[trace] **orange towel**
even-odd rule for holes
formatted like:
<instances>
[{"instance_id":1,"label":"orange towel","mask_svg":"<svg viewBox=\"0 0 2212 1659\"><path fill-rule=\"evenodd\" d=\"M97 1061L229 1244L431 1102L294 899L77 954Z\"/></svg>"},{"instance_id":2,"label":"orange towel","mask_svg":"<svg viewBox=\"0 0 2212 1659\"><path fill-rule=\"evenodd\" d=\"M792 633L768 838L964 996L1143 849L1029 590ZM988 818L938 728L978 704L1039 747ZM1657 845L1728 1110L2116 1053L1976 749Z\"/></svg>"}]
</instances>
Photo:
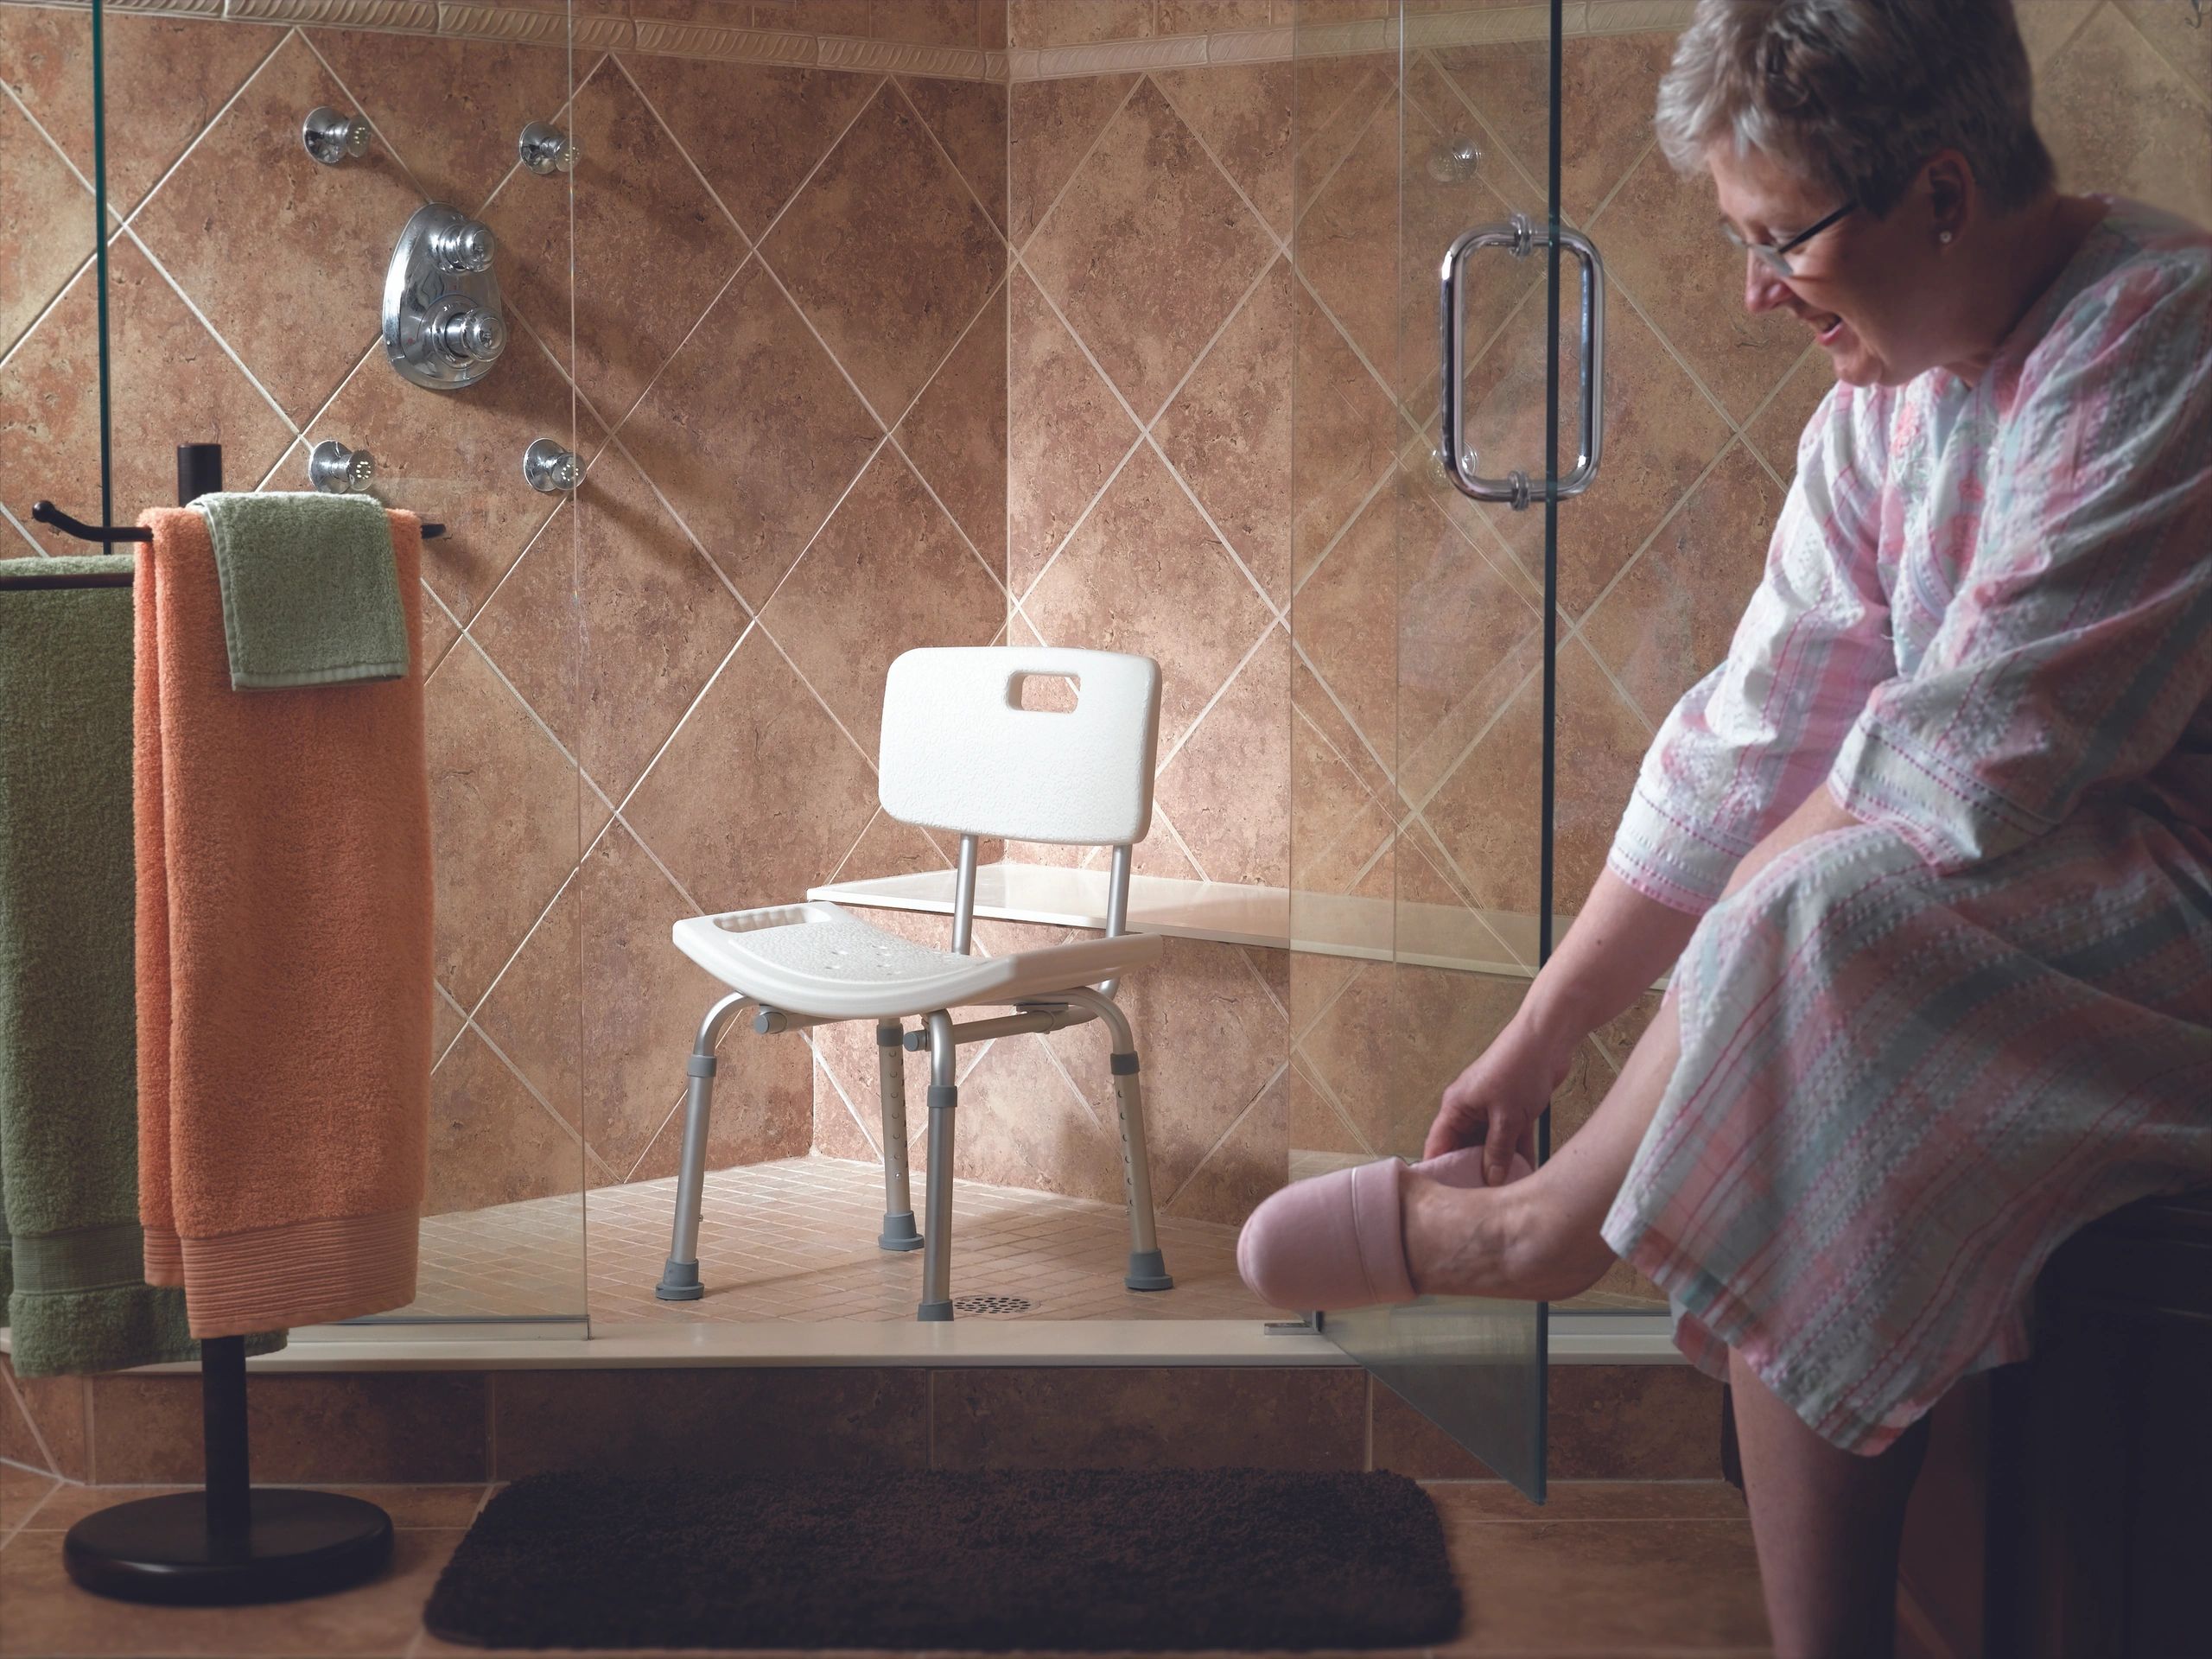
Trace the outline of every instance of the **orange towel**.
<instances>
[{"instance_id":1,"label":"orange towel","mask_svg":"<svg viewBox=\"0 0 2212 1659\"><path fill-rule=\"evenodd\" d=\"M218 575L206 518L193 510L147 512L155 539L140 555L136 586L135 802L141 1198L148 1281L184 1287L191 1334L202 1339L358 1317L406 1305L415 1295L419 1213L425 1189L432 984L431 888L417 518L390 515L411 663L404 679L278 690L232 690Z\"/></svg>"}]
</instances>

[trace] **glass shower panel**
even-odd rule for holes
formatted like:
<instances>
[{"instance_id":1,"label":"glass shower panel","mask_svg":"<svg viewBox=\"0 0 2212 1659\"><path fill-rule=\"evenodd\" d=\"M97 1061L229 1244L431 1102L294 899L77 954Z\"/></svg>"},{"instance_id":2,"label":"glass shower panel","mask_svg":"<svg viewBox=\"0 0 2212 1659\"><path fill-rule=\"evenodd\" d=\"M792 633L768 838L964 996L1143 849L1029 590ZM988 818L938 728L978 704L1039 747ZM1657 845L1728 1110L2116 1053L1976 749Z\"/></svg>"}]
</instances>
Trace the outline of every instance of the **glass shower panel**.
<instances>
[{"instance_id":1,"label":"glass shower panel","mask_svg":"<svg viewBox=\"0 0 2212 1659\"><path fill-rule=\"evenodd\" d=\"M1539 10L1454 11L1408 3L1379 18L1310 0L1298 10L1294 105L1299 321L1294 391L1295 540L1293 860L1294 1179L1386 1154L1416 1160L1443 1087L1511 1018L1537 963L1543 837L1544 514L1467 501L1449 483L1437 458L1442 390L1437 283L1445 252L1466 230L1547 213L1546 149L1516 155L1481 113L1485 93L1543 132L1549 30ZM1544 1310L1529 1305L1427 1297L1408 1307L1329 1313L1323 1332L1500 1474L1537 1496L1542 1491ZM1474 257L1464 289L1465 434L1490 471L1544 474L1544 261L1503 251ZM1459 48L1509 35L1510 74L1497 78Z\"/></svg>"},{"instance_id":2,"label":"glass shower panel","mask_svg":"<svg viewBox=\"0 0 2212 1659\"><path fill-rule=\"evenodd\" d=\"M583 1141L577 1128L578 944L558 906L594 821L571 749L579 651L572 512L524 480L524 450L539 437L573 449L569 175L529 171L517 159L525 124L563 120L571 87L567 10L448 10L448 35L118 13L103 16L111 225L106 345L115 512L124 519L172 498L175 444L219 440L228 489L305 490L319 444L372 457L368 493L445 528L424 545L422 593L435 917L429 1157L417 1300L359 1325L505 1325L571 1335L583 1318ZM387 270L404 226L433 202L489 224L506 340L480 379L433 388L404 378L385 354L382 314ZM319 110L366 133L327 163L308 153L302 126Z\"/></svg>"}]
</instances>

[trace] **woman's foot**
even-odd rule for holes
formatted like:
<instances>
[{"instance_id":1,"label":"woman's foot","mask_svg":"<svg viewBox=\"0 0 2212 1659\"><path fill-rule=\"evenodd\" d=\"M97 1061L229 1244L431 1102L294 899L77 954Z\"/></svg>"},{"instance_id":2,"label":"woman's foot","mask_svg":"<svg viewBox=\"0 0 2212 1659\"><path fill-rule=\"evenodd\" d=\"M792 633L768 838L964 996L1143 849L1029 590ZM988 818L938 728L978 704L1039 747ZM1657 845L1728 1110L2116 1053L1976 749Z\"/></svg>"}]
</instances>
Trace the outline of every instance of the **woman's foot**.
<instances>
[{"instance_id":1,"label":"woman's foot","mask_svg":"<svg viewBox=\"0 0 2212 1659\"><path fill-rule=\"evenodd\" d=\"M1268 1198L1246 1223L1238 1242L1238 1269L1249 1287L1273 1305L1289 1309L1332 1309L1408 1302L1425 1293L1547 1300L1588 1288L1612 1262L1611 1253L1595 1235L1572 1249L1554 1243L1569 1230L1528 1197L1527 1165L1516 1156L1510 1184L1496 1189L1483 1185L1482 1150L1477 1146L1410 1166L1393 1158L1293 1184Z\"/></svg>"},{"instance_id":2,"label":"woman's foot","mask_svg":"<svg viewBox=\"0 0 2212 1659\"><path fill-rule=\"evenodd\" d=\"M1471 1148L1409 1168L1402 1186L1403 1244L1409 1281L1418 1294L1473 1296L1497 1300L1560 1300L1587 1290L1602 1277L1616 1258L1593 1228L1586 1234L1560 1212L1558 1196L1546 1182L1516 1179L1497 1188L1480 1185L1479 1148ZM1465 1170L1442 1167L1462 1157L1472 1157L1473 1180L1457 1179Z\"/></svg>"}]
</instances>

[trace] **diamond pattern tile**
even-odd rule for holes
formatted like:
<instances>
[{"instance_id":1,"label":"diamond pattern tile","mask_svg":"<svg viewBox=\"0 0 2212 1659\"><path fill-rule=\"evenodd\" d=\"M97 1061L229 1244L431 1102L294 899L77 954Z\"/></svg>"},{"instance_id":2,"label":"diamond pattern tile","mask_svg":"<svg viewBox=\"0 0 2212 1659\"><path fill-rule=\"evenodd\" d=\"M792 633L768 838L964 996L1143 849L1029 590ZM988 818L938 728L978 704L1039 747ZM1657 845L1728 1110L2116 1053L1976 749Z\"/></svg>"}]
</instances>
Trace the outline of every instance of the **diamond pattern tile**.
<instances>
[{"instance_id":1,"label":"diamond pattern tile","mask_svg":"<svg viewBox=\"0 0 2212 1659\"><path fill-rule=\"evenodd\" d=\"M762 245L762 253L883 423L895 423L969 324L997 282L998 238L995 227L928 134L904 95L887 86L860 116Z\"/></svg>"},{"instance_id":2,"label":"diamond pattern tile","mask_svg":"<svg viewBox=\"0 0 2212 1659\"><path fill-rule=\"evenodd\" d=\"M1795 364L1808 341L1805 326L1784 310L1751 315L1742 305L1745 260L1713 229L1715 213L1709 181L1679 179L1656 149L1646 153L1593 224L1592 236L1606 256L1610 275L1638 304L1735 420L1748 419Z\"/></svg>"},{"instance_id":3,"label":"diamond pattern tile","mask_svg":"<svg viewBox=\"0 0 2212 1659\"><path fill-rule=\"evenodd\" d=\"M1160 771L1156 803L1170 817L1207 880L1281 887L1287 882L1290 811L1289 638L1281 626L1270 626L1258 650L1248 659L1186 741Z\"/></svg>"},{"instance_id":4,"label":"diamond pattern tile","mask_svg":"<svg viewBox=\"0 0 2212 1659\"><path fill-rule=\"evenodd\" d=\"M842 858L875 810L874 780L869 764L803 684L766 636L755 627L690 712L626 806L625 818L705 912L793 901Z\"/></svg>"},{"instance_id":5,"label":"diamond pattern tile","mask_svg":"<svg viewBox=\"0 0 2212 1659\"><path fill-rule=\"evenodd\" d=\"M94 254L93 197L60 156L38 133L21 110L10 100L0 102L0 147L11 154L10 189L0 207L0 339L12 346L67 284L72 274Z\"/></svg>"},{"instance_id":6,"label":"diamond pattern tile","mask_svg":"<svg viewBox=\"0 0 2212 1659\"><path fill-rule=\"evenodd\" d=\"M1077 166L1136 84L1136 75L1119 74L1015 83L1009 89L1008 191L1012 238L1017 246L1025 244L1065 188Z\"/></svg>"},{"instance_id":7,"label":"diamond pattern tile","mask_svg":"<svg viewBox=\"0 0 2212 1659\"><path fill-rule=\"evenodd\" d=\"M632 454L749 605L764 605L880 442L880 429L764 266L748 262L676 355L621 432Z\"/></svg>"},{"instance_id":8,"label":"diamond pattern tile","mask_svg":"<svg viewBox=\"0 0 2212 1659\"><path fill-rule=\"evenodd\" d=\"M762 613L762 623L855 740L872 751L880 726L885 677L894 657L918 645L984 645L995 633L1006 604L1001 591L897 449L887 445L878 454Z\"/></svg>"},{"instance_id":9,"label":"diamond pattern tile","mask_svg":"<svg viewBox=\"0 0 2212 1659\"><path fill-rule=\"evenodd\" d=\"M1291 399L1254 395L1254 390L1283 376L1291 362L1294 280L1287 260L1279 260L1205 355L1154 429L1164 454L1185 480L1263 588L1279 605L1288 599L1290 567Z\"/></svg>"},{"instance_id":10,"label":"diamond pattern tile","mask_svg":"<svg viewBox=\"0 0 2212 1659\"><path fill-rule=\"evenodd\" d=\"M351 111L355 107L299 35L279 48L141 209L133 224L141 238L296 424L310 417L340 382L379 329L379 299L394 233L423 199L394 157L378 149L343 168L322 168L306 154L297 135L302 113L321 104Z\"/></svg>"},{"instance_id":11,"label":"diamond pattern tile","mask_svg":"<svg viewBox=\"0 0 2212 1659\"><path fill-rule=\"evenodd\" d=\"M1290 199L1293 125L1293 74L1289 64L1211 65L1201 70L1167 71L1153 78L1180 116L1192 127L1225 171L1277 236L1287 237L1291 228Z\"/></svg>"},{"instance_id":12,"label":"diamond pattern tile","mask_svg":"<svg viewBox=\"0 0 2212 1659\"><path fill-rule=\"evenodd\" d=\"M1334 694L1351 721L1376 753L1394 756L1399 666L1393 640L1398 617L1396 587L1398 516L1394 493L1386 490L1358 517L1299 589L1291 608L1292 628L1313 671Z\"/></svg>"},{"instance_id":13,"label":"diamond pattern tile","mask_svg":"<svg viewBox=\"0 0 2212 1659\"><path fill-rule=\"evenodd\" d=\"M1128 453L1139 433L1117 400L1022 269L1015 267L1009 278L1008 451L1007 463L1008 508L1007 584L1016 598L1024 595Z\"/></svg>"},{"instance_id":14,"label":"diamond pattern tile","mask_svg":"<svg viewBox=\"0 0 2212 1659\"><path fill-rule=\"evenodd\" d=\"M706 190L665 129L615 60L601 61L575 92L569 126L582 152L575 171L564 180L516 171L494 196L483 216L500 240L502 296L567 361L573 304L575 372L579 389L607 421L619 422L690 331L747 257L745 239Z\"/></svg>"},{"instance_id":15,"label":"diamond pattern tile","mask_svg":"<svg viewBox=\"0 0 2212 1659\"><path fill-rule=\"evenodd\" d=\"M1160 662L1163 679L1160 741L1162 753L1169 751L1224 683L1269 620L1268 611L1149 447L1139 449L1023 602L1023 610L1047 644L1143 652Z\"/></svg>"},{"instance_id":16,"label":"diamond pattern tile","mask_svg":"<svg viewBox=\"0 0 2212 1659\"><path fill-rule=\"evenodd\" d=\"M105 137L110 211L126 217L283 37L280 29L223 23L203 18L143 16L118 11L104 21L105 74L110 111L130 111L130 120L110 120ZM86 179L93 171L90 11L10 5L0 11L0 74Z\"/></svg>"},{"instance_id":17,"label":"diamond pattern tile","mask_svg":"<svg viewBox=\"0 0 2212 1659\"><path fill-rule=\"evenodd\" d=\"M583 1192L586 1166L582 1146L575 1135L537 1100L475 1031L462 1035L432 1074L426 1217L483 1210L491 1206Z\"/></svg>"},{"instance_id":18,"label":"diamond pattern tile","mask_svg":"<svg viewBox=\"0 0 2212 1659\"><path fill-rule=\"evenodd\" d=\"M1569 221L1583 224L1652 140L1651 99L1640 94L1655 86L1671 59L1675 38L1663 31L1640 34L1571 35L1562 42L1561 207ZM1540 189L1545 177L1548 140L1548 52L1541 41L1440 48L1433 60L1507 148L1525 177Z\"/></svg>"},{"instance_id":19,"label":"diamond pattern tile","mask_svg":"<svg viewBox=\"0 0 2212 1659\"><path fill-rule=\"evenodd\" d=\"M1025 250L1024 261L1142 420L1154 417L1262 270L1275 245L1158 91L1147 82L1132 93L1045 225Z\"/></svg>"},{"instance_id":20,"label":"diamond pattern tile","mask_svg":"<svg viewBox=\"0 0 2212 1659\"><path fill-rule=\"evenodd\" d=\"M2037 119L2057 163L2062 189L2097 188L2145 200L2202 225L2212 220L2212 152L2204 87L2212 73L2212 60L2200 37L2192 47L2186 35L2203 32L2156 20L2164 12L2189 10L2185 6L2134 9L2196 79L2194 87L2121 10L2109 6L2095 14L2037 74ZM2115 86L2126 88L2126 97L2113 97Z\"/></svg>"},{"instance_id":21,"label":"diamond pattern tile","mask_svg":"<svg viewBox=\"0 0 2212 1659\"><path fill-rule=\"evenodd\" d=\"M762 235L880 84L876 76L830 71L721 63L639 53L624 57L623 63L715 193L750 237Z\"/></svg>"},{"instance_id":22,"label":"diamond pattern tile","mask_svg":"<svg viewBox=\"0 0 2212 1659\"><path fill-rule=\"evenodd\" d=\"M1370 124L1307 207L1299 225L1297 257L1300 272L1371 365L1388 378L1396 376L1400 342L1400 128L1395 120L1377 120Z\"/></svg>"},{"instance_id":23,"label":"diamond pattern tile","mask_svg":"<svg viewBox=\"0 0 2212 1659\"><path fill-rule=\"evenodd\" d=\"M898 84L995 224L1005 230L1007 213L1007 95L1005 89L991 83L901 77Z\"/></svg>"},{"instance_id":24,"label":"diamond pattern tile","mask_svg":"<svg viewBox=\"0 0 2212 1659\"><path fill-rule=\"evenodd\" d=\"M467 1007L479 999L574 867L578 853L576 774L574 768L474 645L463 643L449 652L425 687L435 879L435 953L437 978Z\"/></svg>"},{"instance_id":25,"label":"diamond pattern tile","mask_svg":"<svg viewBox=\"0 0 2212 1659\"><path fill-rule=\"evenodd\" d=\"M1007 327L1004 287L988 303L899 425L896 441L986 563L1003 581L1006 574L1007 442Z\"/></svg>"},{"instance_id":26,"label":"diamond pattern tile","mask_svg":"<svg viewBox=\"0 0 2212 1659\"><path fill-rule=\"evenodd\" d=\"M627 457L611 448L595 459L574 500L573 520L557 518L535 540L475 621L471 632L599 785L619 801L633 784L743 632L748 620L741 603L658 501Z\"/></svg>"}]
</instances>

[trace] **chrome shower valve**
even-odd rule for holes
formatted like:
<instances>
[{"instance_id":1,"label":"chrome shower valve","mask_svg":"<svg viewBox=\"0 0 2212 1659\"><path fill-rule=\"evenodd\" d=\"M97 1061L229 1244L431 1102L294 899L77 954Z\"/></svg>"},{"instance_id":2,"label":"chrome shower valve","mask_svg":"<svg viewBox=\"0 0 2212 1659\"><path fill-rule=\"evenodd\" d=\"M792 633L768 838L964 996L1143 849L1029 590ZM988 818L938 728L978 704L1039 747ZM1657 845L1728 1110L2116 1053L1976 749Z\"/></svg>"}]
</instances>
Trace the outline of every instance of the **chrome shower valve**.
<instances>
[{"instance_id":1,"label":"chrome shower valve","mask_svg":"<svg viewBox=\"0 0 2212 1659\"><path fill-rule=\"evenodd\" d=\"M505 349L508 337L493 270L493 234L480 222L445 204L431 203L416 211L404 226L388 268L383 302L383 335L387 359L410 383L434 390L459 390L480 379Z\"/></svg>"}]
</instances>

